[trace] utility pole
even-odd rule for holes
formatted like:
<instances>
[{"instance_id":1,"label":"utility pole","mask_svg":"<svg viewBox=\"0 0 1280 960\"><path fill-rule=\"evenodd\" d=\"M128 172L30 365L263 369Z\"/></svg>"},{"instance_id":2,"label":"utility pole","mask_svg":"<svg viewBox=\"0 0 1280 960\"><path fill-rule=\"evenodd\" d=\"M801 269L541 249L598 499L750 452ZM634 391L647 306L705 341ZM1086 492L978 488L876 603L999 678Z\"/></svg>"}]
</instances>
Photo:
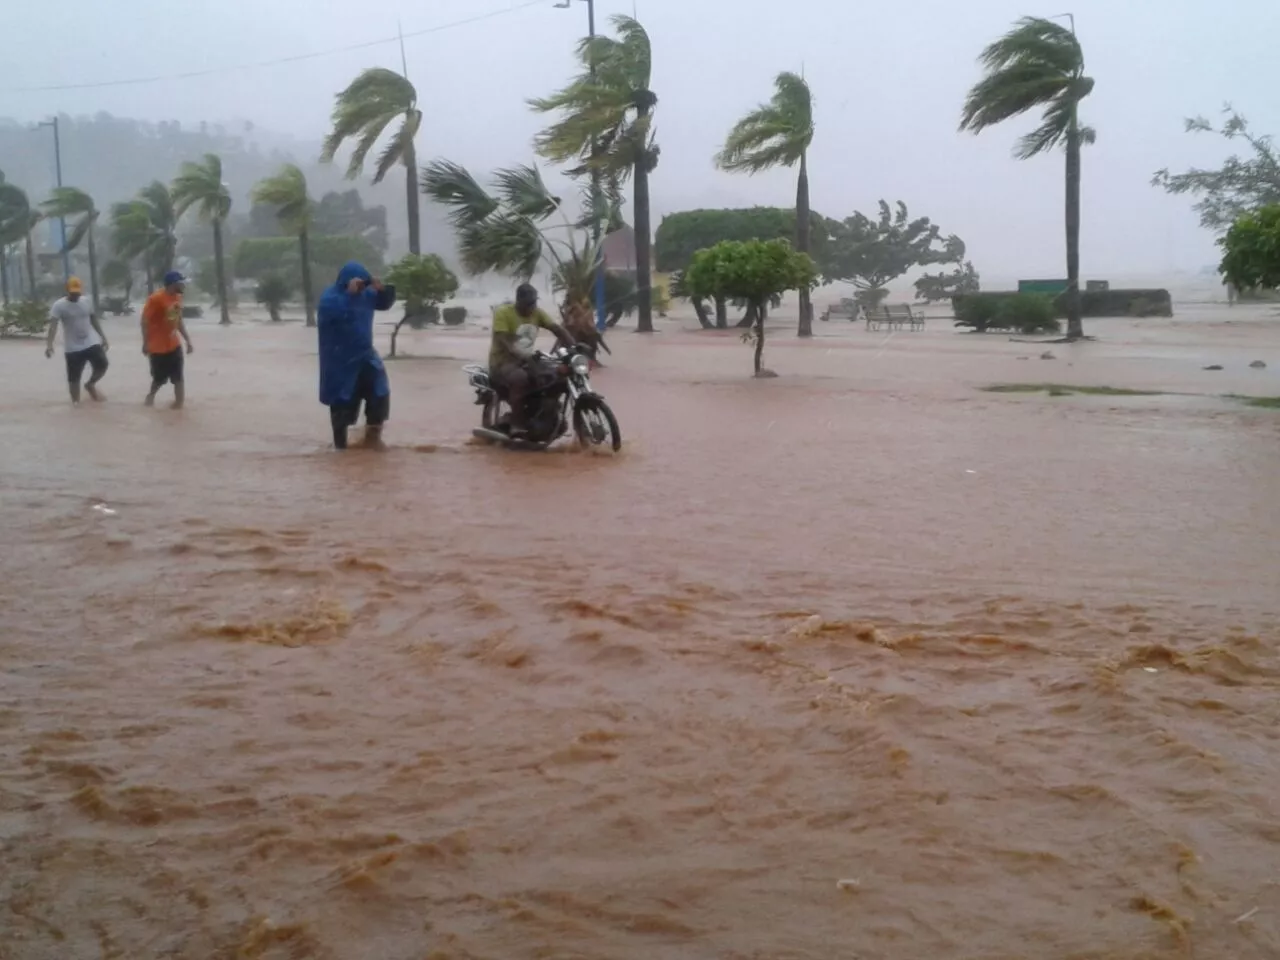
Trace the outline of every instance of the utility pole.
<instances>
[{"instance_id":1,"label":"utility pole","mask_svg":"<svg viewBox=\"0 0 1280 960\"><path fill-rule=\"evenodd\" d=\"M36 125L40 127L52 126L54 137L56 185L60 190L63 186L60 147L60 136L59 119L56 114L51 120L41 122ZM65 221L65 217L59 217L59 224L60 235L59 240L64 273L64 283L69 280L71 274L70 267L69 252L66 247L67 235Z\"/></svg>"},{"instance_id":2,"label":"utility pole","mask_svg":"<svg viewBox=\"0 0 1280 960\"><path fill-rule=\"evenodd\" d=\"M606 328L605 275L602 249L600 267L597 272L594 293L596 316L596 327L600 332ZM592 200L593 206L601 201L600 172L593 164L590 172L592 187ZM586 0L588 11L588 36L592 41L596 36L594 0ZM602 228L599 216L592 216L592 234L593 244L599 247L601 240ZM571 0L562 0L556 7L567 9L571 8ZM594 58L589 65L590 74L594 77L595 71ZM596 146L593 140L591 155L594 162Z\"/></svg>"}]
</instances>

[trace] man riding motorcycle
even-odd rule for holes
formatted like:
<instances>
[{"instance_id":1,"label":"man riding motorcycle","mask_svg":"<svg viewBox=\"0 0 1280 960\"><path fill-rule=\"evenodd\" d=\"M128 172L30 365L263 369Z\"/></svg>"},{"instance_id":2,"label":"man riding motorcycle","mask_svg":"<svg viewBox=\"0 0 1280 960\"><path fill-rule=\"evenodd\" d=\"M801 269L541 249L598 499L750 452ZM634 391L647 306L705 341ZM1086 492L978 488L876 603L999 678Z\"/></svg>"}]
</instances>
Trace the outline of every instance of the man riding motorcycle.
<instances>
[{"instance_id":1,"label":"man riding motorcycle","mask_svg":"<svg viewBox=\"0 0 1280 960\"><path fill-rule=\"evenodd\" d=\"M533 286L526 283L517 288L514 304L505 304L494 312L489 363L490 380L505 391L507 401L511 409L511 432L513 436L527 432L525 399L530 392L551 385L545 378L554 376L529 360L517 347L518 331L521 326L528 324L551 331L560 343L571 348L576 342L565 329L537 306L539 295Z\"/></svg>"}]
</instances>

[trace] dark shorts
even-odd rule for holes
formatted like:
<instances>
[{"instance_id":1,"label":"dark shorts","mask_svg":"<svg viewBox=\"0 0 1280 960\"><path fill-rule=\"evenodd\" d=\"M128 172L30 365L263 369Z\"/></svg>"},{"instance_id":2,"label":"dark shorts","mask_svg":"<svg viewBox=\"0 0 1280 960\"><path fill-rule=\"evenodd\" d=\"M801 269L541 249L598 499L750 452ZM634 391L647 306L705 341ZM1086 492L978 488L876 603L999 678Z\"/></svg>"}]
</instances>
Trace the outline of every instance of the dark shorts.
<instances>
[{"instance_id":1,"label":"dark shorts","mask_svg":"<svg viewBox=\"0 0 1280 960\"><path fill-rule=\"evenodd\" d=\"M108 362L105 350L100 343L85 349L66 353L65 358L68 381L78 383L82 376L85 366L90 365L92 372L91 380L97 380L104 374L108 366Z\"/></svg>"},{"instance_id":2,"label":"dark shorts","mask_svg":"<svg viewBox=\"0 0 1280 960\"><path fill-rule=\"evenodd\" d=\"M155 387L168 383L179 384L183 382L184 368L184 355L182 347L168 353L149 355L152 382Z\"/></svg>"}]
</instances>

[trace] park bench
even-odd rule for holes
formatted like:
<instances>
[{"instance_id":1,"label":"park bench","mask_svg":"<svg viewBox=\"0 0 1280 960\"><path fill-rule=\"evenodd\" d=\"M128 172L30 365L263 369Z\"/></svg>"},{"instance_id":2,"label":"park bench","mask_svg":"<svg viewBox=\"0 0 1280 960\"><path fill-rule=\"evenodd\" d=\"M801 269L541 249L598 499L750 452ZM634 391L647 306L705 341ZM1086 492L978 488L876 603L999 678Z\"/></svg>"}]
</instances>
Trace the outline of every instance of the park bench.
<instances>
[{"instance_id":1,"label":"park bench","mask_svg":"<svg viewBox=\"0 0 1280 960\"><path fill-rule=\"evenodd\" d=\"M912 330L923 330L925 326L925 319L922 313L915 312L909 304L879 306L865 309L866 324L867 330L877 330L883 327L895 330L906 328Z\"/></svg>"},{"instance_id":2,"label":"park bench","mask_svg":"<svg viewBox=\"0 0 1280 960\"><path fill-rule=\"evenodd\" d=\"M842 298L838 304L829 304L820 319L826 321L836 318L855 320L859 309L854 299L850 298Z\"/></svg>"}]
</instances>

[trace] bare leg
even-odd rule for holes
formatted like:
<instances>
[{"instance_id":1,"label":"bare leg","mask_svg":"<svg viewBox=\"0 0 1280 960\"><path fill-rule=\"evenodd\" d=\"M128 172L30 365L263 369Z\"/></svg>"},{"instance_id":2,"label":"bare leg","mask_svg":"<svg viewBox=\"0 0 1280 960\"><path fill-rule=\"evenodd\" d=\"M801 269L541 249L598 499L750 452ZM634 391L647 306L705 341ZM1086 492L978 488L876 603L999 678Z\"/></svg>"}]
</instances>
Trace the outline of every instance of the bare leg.
<instances>
[{"instance_id":1,"label":"bare leg","mask_svg":"<svg viewBox=\"0 0 1280 960\"><path fill-rule=\"evenodd\" d=\"M81 398L81 387L79 379L68 381L69 391L73 405L79 405Z\"/></svg>"},{"instance_id":2,"label":"bare leg","mask_svg":"<svg viewBox=\"0 0 1280 960\"><path fill-rule=\"evenodd\" d=\"M179 382L174 384L174 393L175 397L174 401L171 405L171 409L178 410L183 408L185 397L184 382Z\"/></svg>"},{"instance_id":3,"label":"bare leg","mask_svg":"<svg viewBox=\"0 0 1280 960\"><path fill-rule=\"evenodd\" d=\"M153 381L151 388L144 401L144 405L149 407L154 406L156 396L162 384L158 382Z\"/></svg>"}]
</instances>

